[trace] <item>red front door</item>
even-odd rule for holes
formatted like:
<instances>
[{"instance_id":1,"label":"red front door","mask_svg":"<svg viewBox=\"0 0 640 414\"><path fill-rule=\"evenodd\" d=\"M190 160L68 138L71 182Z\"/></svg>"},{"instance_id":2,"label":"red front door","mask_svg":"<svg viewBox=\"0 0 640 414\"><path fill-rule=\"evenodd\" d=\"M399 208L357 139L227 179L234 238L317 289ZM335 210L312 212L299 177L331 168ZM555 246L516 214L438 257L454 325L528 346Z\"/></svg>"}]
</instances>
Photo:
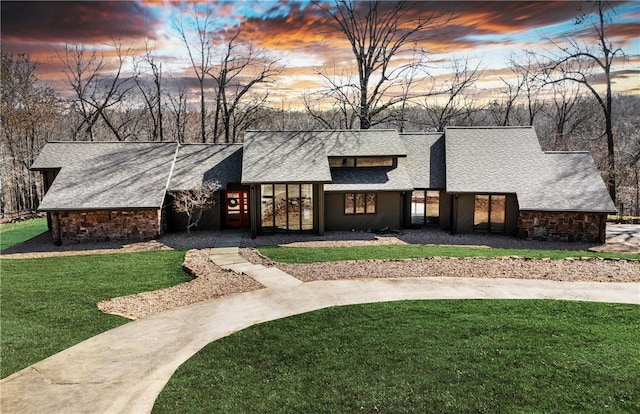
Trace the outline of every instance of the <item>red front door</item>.
<instances>
[{"instance_id":1,"label":"red front door","mask_svg":"<svg viewBox=\"0 0 640 414\"><path fill-rule=\"evenodd\" d=\"M225 209L226 225L233 228L248 227L250 223L249 220L248 197L248 191L227 191L225 194Z\"/></svg>"}]
</instances>

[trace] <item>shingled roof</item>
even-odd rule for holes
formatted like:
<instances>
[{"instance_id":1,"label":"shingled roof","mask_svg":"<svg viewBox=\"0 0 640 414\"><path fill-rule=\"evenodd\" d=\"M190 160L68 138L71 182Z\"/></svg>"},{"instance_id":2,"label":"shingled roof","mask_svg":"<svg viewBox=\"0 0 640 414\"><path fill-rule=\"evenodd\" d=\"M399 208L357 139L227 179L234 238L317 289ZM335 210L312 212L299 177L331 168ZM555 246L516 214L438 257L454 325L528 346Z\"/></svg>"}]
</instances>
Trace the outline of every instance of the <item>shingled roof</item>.
<instances>
[{"instance_id":1,"label":"shingled roof","mask_svg":"<svg viewBox=\"0 0 640 414\"><path fill-rule=\"evenodd\" d=\"M305 131L247 131L245 135L242 165L242 183L246 184L266 182L272 183L315 182L331 182L331 177L325 147L324 139L317 133Z\"/></svg>"},{"instance_id":2,"label":"shingled roof","mask_svg":"<svg viewBox=\"0 0 640 414\"><path fill-rule=\"evenodd\" d=\"M369 167L347 168L335 168L331 170L332 178L332 183L324 185L324 190L328 192L349 191L411 191L414 189L411 178L407 172L406 166L407 162L405 158L399 158L397 162L397 167Z\"/></svg>"},{"instance_id":3,"label":"shingled roof","mask_svg":"<svg viewBox=\"0 0 640 414\"><path fill-rule=\"evenodd\" d=\"M332 183L332 176L329 168L328 157L387 156L406 157L406 150L396 130L345 130L343 131L247 131L245 135L242 171L242 182L246 184L252 183L317 182Z\"/></svg>"},{"instance_id":4,"label":"shingled roof","mask_svg":"<svg viewBox=\"0 0 640 414\"><path fill-rule=\"evenodd\" d=\"M566 211L579 211L615 213L617 211L611 199L601 176L589 152L545 152L542 158L535 183L528 187L524 188L518 192L518 199L521 210Z\"/></svg>"},{"instance_id":5,"label":"shingled roof","mask_svg":"<svg viewBox=\"0 0 640 414\"><path fill-rule=\"evenodd\" d=\"M245 184L313 182L324 183L326 191L407 191L424 188L443 189L450 193L516 194L520 210L614 212L615 208L591 156L582 152L542 152L533 127L447 127L444 133L398 133L393 130L303 131L246 131L244 144L202 144L103 142L51 142L46 145L32 166L33 170L61 170L38 208L43 211L138 208L161 208L166 191L185 190L205 181L218 180L224 190L229 182L241 182ZM377 156L396 157L397 168L383 167L329 168L329 157L372 157Z\"/></svg>"},{"instance_id":6,"label":"shingled roof","mask_svg":"<svg viewBox=\"0 0 640 414\"><path fill-rule=\"evenodd\" d=\"M572 153L552 154L543 152L533 127L449 127L445 129L446 169L446 191L453 193L516 193L520 210L616 212L615 208L590 155L586 153Z\"/></svg>"},{"instance_id":7,"label":"shingled roof","mask_svg":"<svg viewBox=\"0 0 640 414\"><path fill-rule=\"evenodd\" d=\"M45 146L32 166L34 170L60 170L51 187L39 205L41 211L64 210L118 209L125 208L160 208L163 203L178 144L174 143L89 142L88 142L50 142Z\"/></svg>"},{"instance_id":8,"label":"shingled roof","mask_svg":"<svg viewBox=\"0 0 640 414\"><path fill-rule=\"evenodd\" d=\"M242 144L181 144L178 151L174 168L169 186L169 191L175 191L191 189L197 185L207 181L217 181L223 190L227 189L227 184L231 182L237 183L241 182L242 168Z\"/></svg>"},{"instance_id":9,"label":"shingled roof","mask_svg":"<svg viewBox=\"0 0 640 414\"><path fill-rule=\"evenodd\" d=\"M444 134L440 132L434 133L401 133L400 137L407 151L407 173L411 179L413 184L413 188L420 189L441 189L445 188L445 139Z\"/></svg>"}]
</instances>

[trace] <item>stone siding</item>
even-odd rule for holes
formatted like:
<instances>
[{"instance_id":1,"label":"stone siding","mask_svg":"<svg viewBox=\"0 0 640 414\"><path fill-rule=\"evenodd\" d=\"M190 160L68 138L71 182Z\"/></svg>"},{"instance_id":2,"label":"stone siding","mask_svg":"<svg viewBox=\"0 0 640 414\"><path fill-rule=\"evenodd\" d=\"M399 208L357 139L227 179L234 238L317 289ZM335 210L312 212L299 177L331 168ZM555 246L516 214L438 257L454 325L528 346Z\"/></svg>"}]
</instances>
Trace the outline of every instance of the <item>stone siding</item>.
<instances>
[{"instance_id":1,"label":"stone siding","mask_svg":"<svg viewBox=\"0 0 640 414\"><path fill-rule=\"evenodd\" d=\"M52 213L52 232L54 243L75 243L117 240L139 241L148 240L159 237L161 233L162 214L160 209L142 209L140 210L108 210L86 211L62 211Z\"/></svg>"},{"instance_id":2,"label":"stone siding","mask_svg":"<svg viewBox=\"0 0 640 414\"><path fill-rule=\"evenodd\" d=\"M521 238L532 240L565 241L575 241L596 242L603 243L605 239L606 214L598 213L562 212L521 211L519 215L518 227Z\"/></svg>"}]
</instances>

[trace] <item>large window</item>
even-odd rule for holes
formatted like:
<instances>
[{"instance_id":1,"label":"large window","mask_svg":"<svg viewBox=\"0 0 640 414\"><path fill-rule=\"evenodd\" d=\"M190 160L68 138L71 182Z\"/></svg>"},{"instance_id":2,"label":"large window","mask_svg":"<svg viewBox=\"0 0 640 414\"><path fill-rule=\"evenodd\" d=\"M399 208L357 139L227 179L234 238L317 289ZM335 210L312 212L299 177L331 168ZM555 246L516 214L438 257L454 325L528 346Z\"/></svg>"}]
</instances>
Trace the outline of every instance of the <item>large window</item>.
<instances>
[{"instance_id":1,"label":"large window","mask_svg":"<svg viewBox=\"0 0 640 414\"><path fill-rule=\"evenodd\" d=\"M313 188L312 184L266 184L261 186L261 225L263 230L270 231L282 230L289 231L313 230Z\"/></svg>"},{"instance_id":2,"label":"large window","mask_svg":"<svg viewBox=\"0 0 640 414\"><path fill-rule=\"evenodd\" d=\"M394 167L394 157L329 157L329 164L331 168L350 167Z\"/></svg>"},{"instance_id":3,"label":"large window","mask_svg":"<svg viewBox=\"0 0 640 414\"><path fill-rule=\"evenodd\" d=\"M424 225L439 224L439 211L440 207L439 198L439 191L419 190L412 191L411 208L411 222L415 225Z\"/></svg>"},{"instance_id":4,"label":"large window","mask_svg":"<svg viewBox=\"0 0 640 414\"><path fill-rule=\"evenodd\" d=\"M372 214L376 214L376 193L347 193L344 195L345 209L345 214L349 215Z\"/></svg>"},{"instance_id":5,"label":"large window","mask_svg":"<svg viewBox=\"0 0 640 414\"><path fill-rule=\"evenodd\" d=\"M474 231L479 232L504 233L505 229L506 196L502 195L476 195L474 203Z\"/></svg>"}]
</instances>

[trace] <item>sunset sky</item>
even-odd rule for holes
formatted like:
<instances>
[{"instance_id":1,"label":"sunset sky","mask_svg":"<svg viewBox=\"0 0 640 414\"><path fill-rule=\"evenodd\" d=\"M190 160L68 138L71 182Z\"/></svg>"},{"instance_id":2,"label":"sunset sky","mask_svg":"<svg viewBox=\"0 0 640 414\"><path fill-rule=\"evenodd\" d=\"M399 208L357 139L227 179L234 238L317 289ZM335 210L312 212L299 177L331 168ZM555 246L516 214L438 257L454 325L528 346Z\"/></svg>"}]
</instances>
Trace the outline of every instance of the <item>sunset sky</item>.
<instances>
[{"instance_id":1,"label":"sunset sky","mask_svg":"<svg viewBox=\"0 0 640 414\"><path fill-rule=\"evenodd\" d=\"M66 90L65 76L57 55L67 44L83 44L88 47L103 48L115 38L137 53L142 53L146 40L153 46L158 61L162 62L165 78L195 87L193 73L185 48L171 24L181 19L188 24L194 5L189 1L144 1L46 2L21 2L1 1L1 38L3 53L28 53L37 64L39 77L64 94ZM484 72L478 87L487 93L499 85L499 76L508 76L506 69L510 57L527 49L539 51L549 47L549 38L561 44L569 37L593 43L589 24L575 25L575 17L592 7L588 3L573 1L452 1L448 2L411 2L412 12L417 15L436 9L454 17L440 33L435 33L421 45L429 51L430 75L446 77L450 63L454 57L479 62ZM276 107L296 108L303 93L323 88L317 69L351 64L353 56L343 36L332 28L326 14L308 1L247 1L208 2L215 17L213 35L221 45L240 28L242 40L251 41L274 59L279 59L286 69L271 87L270 104ZM640 1L614 2L613 24L608 29L609 38L627 54L627 61L617 63L614 75L614 91L640 94Z\"/></svg>"}]
</instances>

